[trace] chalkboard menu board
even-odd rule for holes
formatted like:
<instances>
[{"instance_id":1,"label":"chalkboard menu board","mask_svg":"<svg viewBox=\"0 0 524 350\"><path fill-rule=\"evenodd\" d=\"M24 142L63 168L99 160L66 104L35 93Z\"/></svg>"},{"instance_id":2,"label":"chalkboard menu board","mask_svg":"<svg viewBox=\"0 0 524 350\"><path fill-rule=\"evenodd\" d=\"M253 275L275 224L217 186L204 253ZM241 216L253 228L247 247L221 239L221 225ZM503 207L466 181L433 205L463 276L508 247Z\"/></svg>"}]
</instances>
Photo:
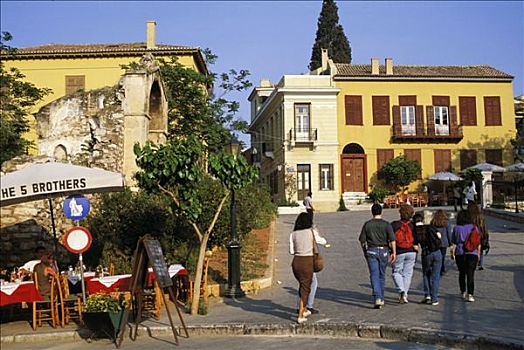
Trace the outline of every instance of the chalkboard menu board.
<instances>
[{"instance_id":1,"label":"chalkboard menu board","mask_svg":"<svg viewBox=\"0 0 524 350\"><path fill-rule=\"evenodd\" d=\"M144 239L144 245L146 249L149 260L149 262L152 267L155 274L155 279L160 287L163 288L169 287L173 285L172 281L169 275L168 269L164 259L162 249L158 240L154 239Z\"/></svg>"}]
</instances>

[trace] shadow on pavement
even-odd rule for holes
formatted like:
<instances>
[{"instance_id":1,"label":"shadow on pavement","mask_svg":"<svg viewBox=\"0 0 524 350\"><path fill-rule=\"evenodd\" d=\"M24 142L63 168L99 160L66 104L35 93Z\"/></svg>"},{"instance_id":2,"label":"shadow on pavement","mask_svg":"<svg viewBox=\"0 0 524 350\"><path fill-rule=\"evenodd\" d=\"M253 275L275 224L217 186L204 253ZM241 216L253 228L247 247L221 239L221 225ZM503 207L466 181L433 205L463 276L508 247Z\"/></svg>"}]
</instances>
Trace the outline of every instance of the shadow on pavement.
<instances>
[{"instance_id":1,"label":"shadow on pavement","mask_svg":"<svg viewBox=\"0 0 524 350\"><path fill-rule=\"evenodd\" d=\"M283 306L275 303L271 300L265 299L258 300L256 299L252 299L247 296L242 298L236 299L232 299L224 298L224 304L233 307L237 307L245 311L275 316L283 319L288 320L293 316L296 316L296 310L293 308Z\"/></svg>"}]
</instances>

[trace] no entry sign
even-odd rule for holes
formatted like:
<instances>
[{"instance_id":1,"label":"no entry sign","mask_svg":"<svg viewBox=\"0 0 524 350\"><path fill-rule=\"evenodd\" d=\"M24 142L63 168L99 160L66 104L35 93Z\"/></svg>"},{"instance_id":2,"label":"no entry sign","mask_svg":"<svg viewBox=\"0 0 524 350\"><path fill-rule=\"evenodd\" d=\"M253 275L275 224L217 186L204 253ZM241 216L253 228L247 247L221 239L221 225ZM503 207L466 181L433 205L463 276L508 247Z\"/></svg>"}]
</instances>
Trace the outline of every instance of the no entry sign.
<instances>
[{"instance_id":1,"label":"no entry sign","mask_svg":"<svg viewBox=\"0 0 524 350\"><path fill-rule=\"evenodd\" d=\"M92 242L92 237L90 233L86 228L78 226L74 226L67 231L64 237L64 245L68 251L73 253L80 254L88 250Z\"/></svg>"}]
</instances>

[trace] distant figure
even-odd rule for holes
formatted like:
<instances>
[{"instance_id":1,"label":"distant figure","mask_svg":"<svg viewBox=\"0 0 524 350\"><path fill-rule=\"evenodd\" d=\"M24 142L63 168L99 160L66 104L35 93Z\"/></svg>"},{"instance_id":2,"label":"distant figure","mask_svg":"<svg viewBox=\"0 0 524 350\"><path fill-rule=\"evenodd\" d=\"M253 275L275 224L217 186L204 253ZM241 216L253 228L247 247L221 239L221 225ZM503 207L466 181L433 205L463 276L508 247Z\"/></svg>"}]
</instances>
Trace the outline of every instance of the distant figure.
<instances>
[{"instance_id":1,"label":"distant figure","mask_svg":"<svg viewBox=\"0 0 524 350\"><path fill-rule=\"evenodd\" d=\"M303 203L310 217L311 221L312 224L313 222L313 213L314 209L312 201L312 192L308 192L307 196L304 198Z\"/></svg>"},{"instance_id":2,"label":"distant figure","mask_svg":"<svg viewBox=\"0 0 524 350\"><path fill-rule=\"evenodd\" d=\"M34 268L37 264L41 262L41 259L44 254L46 254L46 248L42 246L38 246L35 250L34 253L36 258L27 262L22 266L20 268L24 274L29 274L33 272Z\"/></svg>"},{"instance_id":3,"label":"distant figure","mask_svg":"<svg viewBox=\"0 0 524 350\"><path fill-rule=\"evenodd\" d=\"M384 290L386 282L386 268L388 263L389 251L391 247L391 254L390 259L393 264L396 259L396 253L395 234L390 223L382 219L382 208L380 204L373 204L371 211L373 218L365 223L362 228L359 239L364 255L367 261L374 300L374 308L379 309L384 306Z\"/></svg>"},{"instance_id":4,"label":"distant figure","mask_svg":"<svg viewBox=\"0 0 524 350\"><path fill-rule=\"evenodd\" d=\"M457 184L455 184L453 188L454 207L454 211L457 212L457 204L461 205L460 206L460 210L463 210L463 203L461 189L459 185Z\"/></svg>"},{"instance_id":5,"label":"distant figure","mask_svg":"<svg viewBox=\"0 0 524 350\"><path fill-rule=\"evenodd\" d=\"M466 187L463 192L463 193L465 197L465 204L467 205L470 203L475 203L475 196L477 195L476 188L476 187L473 181L471 181Z\"/></svg>"},{"instance_id":6,"label":"distant figure","mask_svg":"<svg viewBox=\"0 0 524 350\"><path fill-rule=\"evenodd\" d=\"M300 298L297 322L300 324L306 322L308 316L312 314L306 307L309 295L311 291L311 286L314 273L313 270L313 242L314 238L312 230L312 224L308 213L300 213L296 220L293 232L290 234L289 243L290 241L289 251L294 257L292 263L292 270L295 277L299 283L299 294Z\"/></svg>"}]
</instances>

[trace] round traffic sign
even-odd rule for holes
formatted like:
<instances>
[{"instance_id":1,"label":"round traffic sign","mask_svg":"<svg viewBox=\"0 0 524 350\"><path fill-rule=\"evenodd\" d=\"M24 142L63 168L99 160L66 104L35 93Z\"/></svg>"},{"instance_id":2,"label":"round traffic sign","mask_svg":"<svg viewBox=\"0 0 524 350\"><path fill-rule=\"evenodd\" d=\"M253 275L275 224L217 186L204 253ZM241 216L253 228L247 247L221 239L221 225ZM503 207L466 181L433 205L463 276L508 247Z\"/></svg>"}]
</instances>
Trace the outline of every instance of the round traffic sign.
<instances>
[{"instance_id":1,"label":"round traffic sign","mask_svg":"<svg viewBox=\"0 0 524 350\"><path fill-rule=\"evenodd\" d=\"M81 220L87 216L90 210L90 202L85 196L81 195L70 195L65 199L63 207L63 211L67 218L74 220Z\"/></svg>"},{"instance_id":2,"label":"round traffic sign","mask_svg":"<svg viewBox=\"0 0 524 350\"><path fill-rule=\"evenodd\" d=\"M78 226L74 226L67 231L64 237L64 244L67 250L73 253L80 254L88 250L92 242L92 236L86 228Z\"/></svg>"}]
</instances>

